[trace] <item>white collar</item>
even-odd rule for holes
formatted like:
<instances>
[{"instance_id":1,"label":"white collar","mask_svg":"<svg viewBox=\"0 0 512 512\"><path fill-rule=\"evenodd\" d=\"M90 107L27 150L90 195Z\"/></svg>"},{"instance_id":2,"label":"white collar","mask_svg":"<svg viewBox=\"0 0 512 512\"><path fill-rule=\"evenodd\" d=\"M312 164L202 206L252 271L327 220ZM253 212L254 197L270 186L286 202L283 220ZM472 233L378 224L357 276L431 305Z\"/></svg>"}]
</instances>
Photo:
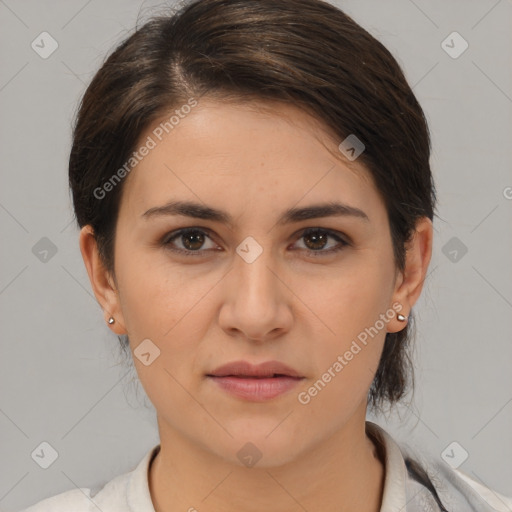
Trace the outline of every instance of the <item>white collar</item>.
<instances>
[{"instance_id":1,"label":"white collar","mask_svg":"<svg viewBox=\"0 0 512 512\"><path fill-rule=\"evenodd\" d=\"M406 483L408 478L408 474L403 455L399 447L388 433L378 425L370 421L366 421L366 432L381 445L385 461L385 476L381 507L380 512L402 512L406 510Z\"/></svg>"}]
</instances>

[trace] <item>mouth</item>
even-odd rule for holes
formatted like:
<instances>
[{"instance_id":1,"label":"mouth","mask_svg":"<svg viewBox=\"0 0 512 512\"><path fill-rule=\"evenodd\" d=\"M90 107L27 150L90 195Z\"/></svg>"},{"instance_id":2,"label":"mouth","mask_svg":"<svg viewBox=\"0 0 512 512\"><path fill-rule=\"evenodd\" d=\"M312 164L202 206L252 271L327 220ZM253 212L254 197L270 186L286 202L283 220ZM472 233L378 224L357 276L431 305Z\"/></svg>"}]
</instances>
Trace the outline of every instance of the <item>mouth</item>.
<instances>
[{"instance_id":1,"label":"mouth","mask_svg":"<svg viewBox=\"0 0 512 512\"><path fill-rule=\"evenodd\" d=\"M254 402L262 402L270 400L282 395L296 387L303 377L292 377L288 375L278 375L265 377L236 375L219 376L207 375L208 379L218 385L219 389L236 398Z\"/></svg>"},{"instance_id":2,"label":"mouth","mask_svg":"<svg viewBox=\"0 0 512 512\"><path fill-rule=\"evenodd\" d=\"M220 375L215 375L207 374L206 377L223 378L227 378L252 379L262 379L283 378L302 379L302 377L294 377L289 375L283 374L262 375L260 376L245 375L241 374L237 375L232 374Z\"/></svg>"},{"instance_id":3,"label":"mouth","mask_svg":"<svg viewBox=\"0 0 512 512\"><path fill-rule=\"evenodd\" d=\"M254 402L261 402L275 398L294 388L301 380L306 379L299 372L279 361L269 361L256 365L243 361L236 361L222 366L210 373L206 374L207 378L217 384L222 390L235 397Z\"/></svg>"},{"instance_id":4,"label":"mouth","mask_svg":"<svg viewBox=\"0 0 512 512\"><path fill-rule=\"evenodd\" d=\"M267 361L256 365L245 361L236 361L222 365L215 370L207 374L208 377L226 377L243 378L247 379L252 378L260 379L277 378L303 378L304 376L294 369L285 364L278 361Z\"/></svg>"}]
</instances>

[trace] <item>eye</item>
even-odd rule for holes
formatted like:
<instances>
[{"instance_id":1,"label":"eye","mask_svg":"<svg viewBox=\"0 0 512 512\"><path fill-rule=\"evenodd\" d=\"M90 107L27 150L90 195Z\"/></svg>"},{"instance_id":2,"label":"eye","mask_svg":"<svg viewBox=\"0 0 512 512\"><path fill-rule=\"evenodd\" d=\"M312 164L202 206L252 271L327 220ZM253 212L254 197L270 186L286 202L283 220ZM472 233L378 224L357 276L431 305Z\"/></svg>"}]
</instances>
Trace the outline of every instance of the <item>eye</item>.
<instances>
[{"instance_id":1,"label":"eye","mask_svg":"<svg viewBox=\"0 0 512 512\"><path fill-rule=\"evenodd\" d=\"M347 242L336 233L327 229L319 228L308 228L302 232L300 239L304 239L305 243L301 244L305 247L299 247L300 249L304 249L310 255L317 256L334 253L340 251L345 246L350 244ZM328 247L327 243L329 239L333 239L339 243L334 245L331 245L327 250L322 250Z\"/></svg>"},{"instance_id":2,"label":"eye","mask_svg":"<svg viewBox=\"0 0 512 512\"><path fill-rule=\"evenodd\" d=\"M217 246L212 241L208 230L201 228L194 227L177 230L169 234L163 239L161 243L170 250L186 255L195 256L201 256L207 250L219 250ZM349 244L335 232L321 228L307 228L301 232L299 239L304 239L303 247L298 247L298 249L306 251L308 255L317 256L335 253L339 251ZM336 240L337 244L328 246L328 239ZM210 241L210 247L203 247L208 240Z\"/></svg>"},{"instance_id":3,"label":"eye","mask_svg":"<svg viewBox=\"0 0 512 512\"><path fill-rule=\"evenodd\" d=\"M205 240L211 239L209 235L205 230L196 228L185 228L171 233L170 236L165 237L161 244L169 247L169 249L176 252L194 256L199 255L204 251L198 250L205 244ZM176 240L182 245L177 247L173 247L174 241ZM206 249L214 249L216 246Z\"/></svg>"}]
</instances>

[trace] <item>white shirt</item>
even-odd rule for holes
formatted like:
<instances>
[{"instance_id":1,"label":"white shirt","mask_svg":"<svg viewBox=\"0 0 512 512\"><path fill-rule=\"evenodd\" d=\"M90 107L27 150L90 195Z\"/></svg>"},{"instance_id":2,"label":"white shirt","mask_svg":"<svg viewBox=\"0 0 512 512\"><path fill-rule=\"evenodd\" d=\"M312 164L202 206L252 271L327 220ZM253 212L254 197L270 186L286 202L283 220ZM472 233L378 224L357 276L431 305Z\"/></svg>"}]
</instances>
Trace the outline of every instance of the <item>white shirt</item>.
<instances>
[{"instance_id":1,"label":"white shirt","mask_svg":"<svg viewBox=\"0 0 512 512\"><path fill-rule=\"evenodd\" d=\"M386 431L376 424L366 420L366 430L382 452L385 459L385 477L382 503L380 512L443 512L434 493L448 512L512 512L512 498L506 497L480 484L462 472L452 468L442 461L424 460L417 465L419 472L426 471L432 484L420 477L425 484L418 482L415 478L414 461L411 465L411 453L413 459L419 461L418 456L403 446L398 445ZM27 508L22 512L112 512L155 512L149 490L148 471L151 462L161 448L159 444L150 450L132 471L116 477L94 492L87 488L73 489L43 500Z\"/></svg>"}]
</instances>

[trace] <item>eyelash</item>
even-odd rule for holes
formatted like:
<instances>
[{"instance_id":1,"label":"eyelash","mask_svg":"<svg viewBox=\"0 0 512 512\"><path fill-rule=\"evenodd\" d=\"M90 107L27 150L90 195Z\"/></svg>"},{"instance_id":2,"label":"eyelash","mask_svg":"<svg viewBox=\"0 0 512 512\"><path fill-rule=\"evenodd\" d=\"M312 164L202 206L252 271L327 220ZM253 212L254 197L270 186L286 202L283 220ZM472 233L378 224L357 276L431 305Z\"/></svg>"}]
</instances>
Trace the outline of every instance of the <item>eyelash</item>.
<instances>
[{"instance_id":1,"label":"eyelash","mask_svg":"<svg viewBox=\"0 0 512 512\"><path fill-rule=\"evenodd\" d=\"M171 244L173 241L181 236L192 233L196 234L198 233L206 235L211 239L209 230L195 227L188 228L185 228L169 233L162 239L161 244L170 250L174 252L182 254L186 256L201 256L206 250L201 250L193 251L172 247ZM346 246L350 245L347 241L340 237L336 232L323 228L307 228L300 232L298 239L300 239L307 235L321 233L333 238L341 244L327 250L322 250L320 249L316 251L308 249L295 249L298 250L305 250L309 256L317 257L323 255L329 255L340 251Z\"/></svg>"}]
</instances>

